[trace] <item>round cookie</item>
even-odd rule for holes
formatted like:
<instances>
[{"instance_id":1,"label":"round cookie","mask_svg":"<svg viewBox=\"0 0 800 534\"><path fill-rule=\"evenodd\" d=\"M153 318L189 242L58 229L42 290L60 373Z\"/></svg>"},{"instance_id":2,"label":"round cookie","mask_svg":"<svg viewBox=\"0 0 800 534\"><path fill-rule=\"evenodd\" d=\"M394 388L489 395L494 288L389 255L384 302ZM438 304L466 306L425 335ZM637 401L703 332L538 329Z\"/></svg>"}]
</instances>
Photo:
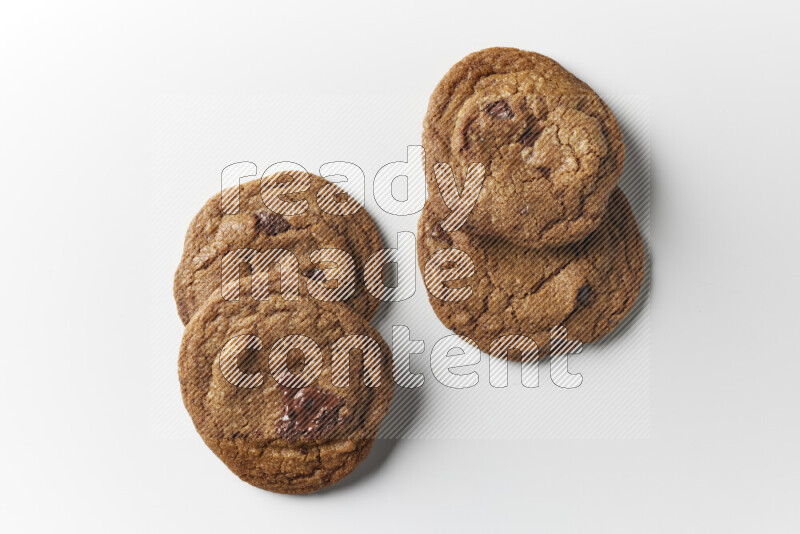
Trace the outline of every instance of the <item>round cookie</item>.
<instances>
[{"instance_id":1,"label":"round cookie","mask_svg":"<svg viewBox=\"0 0 800 534\"><path fill-rule=\"evenodd\" d=\"M174 277L174 294L180 319L187 324L195 312L210 295L221 287L223 256L241 249L260 251L282 249L295 254L299 265L299 294L307 295L309 278L319 282L325 287L337 288L337 280L326 280L325 265L314 265L308 254L315 250L332 248L346 251L354 259L355 281L352 294L346 301L356 312L371 320L381 303L369 294L363 282L363 268L370 255L382 247L381 237L369 213L338 187L315 175L305 174L310 180L309 188L301 192L279 194L283 200L294 202L308 202L306 211L295 215L283 216L267 208L262 197L280 191L281 184L279 174L264 178L264 185L258 180L242 183L239 188L239 211L234 214L223 214L220 203L229 209L235 194L235 188L227 189L211 198L194 218L187 231L183 255ZM273 268L270 272L270 282L265 291L278 292L282 289L277 283L277 269ZM352 213L345 215L330 214L337 205ZM249 269L241 266L241 276L248 279ZM326 211L321 210L317 198L324 200ZM305 173L285 173L280 176L299 175ZM250 286L243 281L241 287L245 291Z\"/></svg>"},{"instance_id":2,"label":"round cookie","mask_svg":"<svg viewBox=\"0 0 800 534\"><path fill-rule=\"evenodd\" d=\"M426 177L429 200L441 209L447 198L437 183L435 164L449 164L458 190L462 192L470 163L482 163L485 171L480 194L465 226L448 226L448 230L464 229L476 233L504 238L519 245L534 248L567 244L584 238L598 226L606 208L609 196L619 181L624 162L624 148L621 131L610 109L591 88L547 56L510 48L490 48L469 55L453 66L439 83L431 97L425 118L422 140L426 153ZM451 201L447 213L455 207Z\"/></svg>"},{"instance_id":3,"label":"round cookie","mask_svg":"<svg viewBox=\"0 0 800 534\"><path fill-rule=\"evenodd\" d=\"M492 341L503 335L523 335L536 342L541 356L547 350L552 329L558 325L566 328L569 339L588 343L598 340L612 331L633 307L641 287L644 271L644 252L642 239L629 203L618 188L610 198L607 213L597 230L581 242L556 248L532 249L521 247L500 239L471 235L463 231L445 232L440 223L441 216L430 206L426 207L419 221L418 252L420 265L433 309L445 326L470 340L484 352L492 353ZM520 359L520 352L510 352L509 359ZM474 266L473 270L463 254L467 255Z\"/></svg>"},{"instance_id":4,"label":"round cookie","mask_svg":"<svg viewBox=\"0 0 800 534\"><path fill-rule=\"evenodd\" d=\"M179 356L179 375L183 400L197 430L210 449L241 479L257 487L280 493L310 493L333 484L351 472L367 455L380 425L388 411L393 393L390 350L377 332L359 315L341 303L323 303L308 298L289 302L274 294L262 301L251 300L225 301L217 290L196 313L185 330ZM365 339L364 345L349 344L341 340Z\"/></svg>"}]
</instances>

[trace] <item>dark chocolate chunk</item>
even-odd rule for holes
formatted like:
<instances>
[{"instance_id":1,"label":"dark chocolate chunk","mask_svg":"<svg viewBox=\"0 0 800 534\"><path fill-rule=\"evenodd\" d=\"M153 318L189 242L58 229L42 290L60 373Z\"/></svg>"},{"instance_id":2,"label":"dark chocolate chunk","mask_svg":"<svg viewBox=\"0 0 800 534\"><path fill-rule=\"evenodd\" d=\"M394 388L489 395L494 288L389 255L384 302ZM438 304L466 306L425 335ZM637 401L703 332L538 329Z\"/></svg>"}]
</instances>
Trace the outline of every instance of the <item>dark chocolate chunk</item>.
<instances>
[{"instance_id":1,"label":"dark chocolate chunk","mask_svg":"<svg viewBox=\"0 0 800 534\"><path fill-rule=\"evenodd\" d=\"M436 239L444 240L448 245L452 247L453 241L449 234L442 228L441 222L437 222L433 227L431 231L431 235Z\"/></svg>"},{"instance_id":2,"label":"dark chocolate chunk","mask_svg":"<svg viewBox=\"0 0 800 534\"><path fill-rule=\"evenodd\" d=\"M303 272L303 276L312 280L322 282L326 282L326 277L324 271L320 269L316 268L312 268L307 270Z\"/></svg>"},{"instance_id":3,"label":"dark chocolate chunk","mask_svg":"<svg viewBox=\"0 0 800 534\"><path fill-rule=\"evenodd\" d=\"M490 104L486 108L486 113L490 115L492 118L500 120L506 120L514 117L514 113L509 105L506 101L501 99Z\"/></svg>"},{"instance_id":4,"label":"dark chocolate chunk","mask_svg":"<svg viewBox=\"0 0 800 534\"><path fill-rule=\"evenodd\" d=\"M268 235L276 235L288 230L292 227L284 218L279 215L266 212L258 212L256 215L256 229Z\"/></svg>"},{"instance_id":5,"label":"dark chocolate chunk","mask_svg":"<svg viewBox=\"0 0 800 534\"><path fill-rule=\"evenodd\" d=\"M347 422L348 418L340 414L345 405L345 400L334 394L317 387L310 386L298 389L288 388L283 391L283 413L277 424L277 433L279 437L293 441L301 439L315 440L327 437L339 427Z\"/></svg>"},{"instance_id":6,"label":"dark chocolate chunk","mask_svg":"<svg viewBox=\"0 0 800 534\"><path fill-rule=\"evenodd\" d=\"M531 126L524 130L520 137L520 142L524 145L522 146L533 148L537 140L543 131L535 126Z\"/></svg>"}]
</instances>

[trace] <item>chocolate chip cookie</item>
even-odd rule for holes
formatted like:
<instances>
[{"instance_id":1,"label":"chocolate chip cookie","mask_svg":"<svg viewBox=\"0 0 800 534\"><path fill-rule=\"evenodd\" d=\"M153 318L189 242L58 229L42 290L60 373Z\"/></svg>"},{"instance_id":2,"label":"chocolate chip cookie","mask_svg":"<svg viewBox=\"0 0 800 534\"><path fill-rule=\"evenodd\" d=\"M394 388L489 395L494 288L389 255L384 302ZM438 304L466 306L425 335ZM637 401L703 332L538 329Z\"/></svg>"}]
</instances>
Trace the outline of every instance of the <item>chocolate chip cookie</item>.
<instances>
[{"instance_id":1,"label":"chocolate chip cookie","mask_svg":"<svg viewBox=\"0 0 800 534\"><path fill-rule=\"evenodd\" d=\"M557 326L565 327L570 339L588 343L598 340L612 331L633 307L642 284L644 269L643 242L628 201L620 190L616 189L609 200L607 212L596 231L579 242L560 247L537 249L521 247L502 239L474 235L463 231L446 232L441 225L442 214L428 204L419 221L418 257L433 308L442 322L456 333L468 338L484 352L491 353L493 340L506 335L523 335L536 342L542 356L547 349L551 330ZM511 352L508 358L519 359L521 354Z\"/></svg>"},{"instance_id":2,"label":"chocolate chip cookie","mask_svg":"<svg viewBox=\"0 0 800 534\"><path fill-rule=\"evenodd\" d=\"M227 264L234 269L226 273L226 279L242 276L242 298L257 297L283 291L285 282L295 280L299 295L309 295L309 286L314 285L319 292L332 291L345 282L330 274L348 258L339 257L332 263L311 254L316 250L341 249L352 257L353 280L346 303L367 319L372 319L381 302L368 293L362 280L364 266L370 256L382 247L380 234L368 212L338 187L318 176L302 173L307 185L304 191L286 192L285 179L296 178L298 173L285 173L245 183L239 187L238 208L235 199L235 188L227 189L211 198L194 218L187 231L183 255L174 279L174 295L181 320L187 324L197 309L223 283L223 258L241 260ZM271 253L283 249L296 257L297 263L279 271L273 261L263 261L265 284L258 292L248 282L255 262L254 255ZM281 202L293 203L283 207L274 205ZM267 208L264 198L276 209ZM261 259L276 260L262 255Z\"/></svg>"},{"instance_id":3,"label":"chocolate chip cookie","mask_svg":"<svg viewBox=\"0 0 800 534\"><path fill-rule=\"evenodd\" d=\"M351 472L367 455L380 425L388 411L393 393L390 350L387 345L363 317L355 313L346 304L321 302L310 299L288 301L274 294L261 301L249 299L227 301L216 290L196 312L186 328L180 350L179 375L183 400L198 432L212 451L241 479L257 487L279 493L310 493L332 484Z\"/></svg>"},{"instance_id":4,"label":"chocolate chip cookie","mask_svg":"<svg viewBox=\"0 0 800 534\"><path fill-rule=\"evenodd\" d=\"M448 230L459 229L500 238L531 248L562 245L583 239L599 225L611 194L618 182L623 168L624 148L621 131L610 109L592 89L553 60L540 54L509 48L490 48L471 54L453 66L440 82L431 97L425 120L422 140L426 153L426 180L430 202L453 212L455 195L462 194L471 164L483 164L483 181L477 201L464 227L446 224ZM448 171L435 165L440 163L448 164L453 180L445 181Z\"/></svg>"}]
</instances>

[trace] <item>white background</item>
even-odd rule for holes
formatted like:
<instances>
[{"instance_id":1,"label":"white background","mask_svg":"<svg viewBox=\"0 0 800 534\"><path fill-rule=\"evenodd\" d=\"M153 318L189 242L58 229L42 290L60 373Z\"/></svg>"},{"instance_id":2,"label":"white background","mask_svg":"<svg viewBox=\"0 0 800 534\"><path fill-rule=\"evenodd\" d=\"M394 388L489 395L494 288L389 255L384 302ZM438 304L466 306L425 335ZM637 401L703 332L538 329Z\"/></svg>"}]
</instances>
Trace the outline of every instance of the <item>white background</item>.
<instances>
[{"instance_id":1,"label":"white background","mask_svg":"<svg viewBox=\"0 0 800 534\"><path fill-rule=\"evenodd\" d=\"M0 156L3 166L2 327L4 366L0 379L0 527L5 531L221 531L372 531L725 532L797 532L798 526L798 348L800 281L797 268L798 186L795 162L798 123L798 7L789 3L671 2L656 5L642 2L524 3L386 3L380 7L301 3L201 6L190 3L70 4L17 3L0 7ZM153 110L165 94L239 102L277 93L296 95L427 95L449 66L469 52L497 44L535 50L554 57L604 95L645 95L649 98L652 165L652 262L649 437L642 439L409 439L383 442L346 482L318 495L291 497L268 494L238 481L183 427L172 440L153 430L154 410L175 408L153 379L153 351L172 354L178 345L154 346L154 294L173 273L154 278L152 266L163 257L177 259L182 235L168 246L155 246L153 212L154 153L163 154L152 129ZM339 119L370 126L364 137L382 137L393 124L356 114ZM320 160L344 159L359 163L361 147L327 157L325 136L312 135ZM217 168L198 178L197 200L212 193ZM177 162L195 149L189 143L173 142ZM263 169L273 155L246 153ZM181 330L174 316L157 328ZM248 136L231 130L230 136L245 143ZM264 129L280 128L287 114Z\"/></svg>"}]
</instances>

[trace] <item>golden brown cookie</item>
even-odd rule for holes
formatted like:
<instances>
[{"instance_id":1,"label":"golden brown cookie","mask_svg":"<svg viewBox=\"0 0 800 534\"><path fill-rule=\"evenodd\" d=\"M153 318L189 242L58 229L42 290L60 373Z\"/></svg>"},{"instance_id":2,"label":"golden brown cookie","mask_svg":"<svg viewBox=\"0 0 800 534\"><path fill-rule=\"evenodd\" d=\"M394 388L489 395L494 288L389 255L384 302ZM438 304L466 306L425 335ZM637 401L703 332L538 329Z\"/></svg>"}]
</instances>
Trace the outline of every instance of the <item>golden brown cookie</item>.
<instances>
[{"instance_id":1,"label":"golden brown cookie","mask_svg":"<svg viewBox=\"0 0 800 534\"><path fill-rule=\"evenodd\" d=\"M369 213L338 187L315 175L307 174L309 182L306 191L293 193L281 192L284 177L276 175L242 184L239 189L239 213L224 215L220 203L228 212L233 205L233 187L211 198L194 218L186 234L184 252L174 278L174 295L181 320L186 325L206 298L221 287L223 279L223 257L249 248L257 253L279 249L288 251L297 258L299 295L307 295L310 281L319 283L320 290L337 287L340 282L325 269L338 266L312 261L311 252L323 249L345 250L352 258L355 273L351 296L345 301L369 321L378 309L380 301L368 293L363 282L363 268L370 255L382 248L381 237ZM282 215L267 207L263 197L272 198L277 202L305 202L306 209L300 214ZM264 272L269 275L269 284L262 288L264 293L280 292L286 288L279 285L278 269L273 266ZM254 262L249 258L250 268L241 265L241 274L247 276ZM247 293L248 284L241 284L245 297L261 295ZM285 279L291 273L280 272L280 278ZM279 211L288 213L282 206Z\"/></svg>"},{"instance_id":2,"label":"golden brown cookie","mask_svg":"<svg viewBox=\"0 0 800 534\"><path fill-rule=\"evenodd\" d=\"M458 191L462 192L470 164L483 163L485 174L479 197L465 227L448 227L502 238L530 248L561 245L582 239L597 227L604 213L609 196L619 181L623 166L624 150L621 131L610 109L591 88L551 59L540 54L509 48L490 48L469 55L453 66L440 82L432 95L424 122L423 143L426 153L426 177L429 200L440 209L448 198L448 187L437 183L436 163L449 164ZM455 208L450 200L447 213Z\"/></svg>"},{"instance_id":3,"label":"golden brown cookie","mask_svg":"<svg viewBox=\"0 0 800 534\"><path fill-rule=\"evenodd\" d=\"M185 330L179 356L179 375L184 403L199 434L215 454L242 480L266 490L283 493L310 493L333 484L351 472L367 455L380 425L388 411L393 393L390 350L377 332L361 317L344 304L319 302L312 299L287 301L275 294L262 301L248 299L225 301L218 290L199 309Z\"/></svg>"},{"instance_id":4,"label":"golden brown cookie","mask_svg":"<svg viewBox=\"0 0 800 534\"><path fill-rule=\"evenodd\" d=\"M643 242L629 203L618 188L610 198L607 214L595 232L580 242L556 248L530 249L496 238L471 235L463 231L445 232L440 225L441 216L430 206L426 207L419 221L418 258L433 309L446 327L469 339L485 352L492 353L492 342L501 336L512 335L526 336L536 342L542 355L548 346L551 328L564 326L570 339L588 343L598 340L612 331L633 307L641 288L644 270ZM519 359L519 353L511 353L508 358Z\"/></svg>"}]
</instances>

